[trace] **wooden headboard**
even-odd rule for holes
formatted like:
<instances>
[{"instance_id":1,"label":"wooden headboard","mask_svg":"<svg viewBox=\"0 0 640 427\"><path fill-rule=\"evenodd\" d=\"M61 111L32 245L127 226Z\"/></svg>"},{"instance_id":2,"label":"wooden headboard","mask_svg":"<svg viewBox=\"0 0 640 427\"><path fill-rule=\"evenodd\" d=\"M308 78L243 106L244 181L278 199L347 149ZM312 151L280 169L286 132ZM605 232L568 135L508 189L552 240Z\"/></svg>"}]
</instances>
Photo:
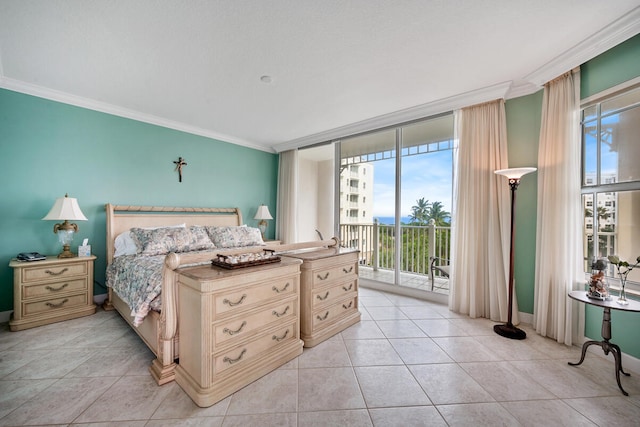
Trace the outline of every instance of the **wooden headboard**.
<instances>
[{"instance_id":1,"label":"wooden headboard","mask_svg":"<svg viewBox=\"0 0 640 427\"><path fill-rule=\"evenodd\" d=\"M184 223L188 226L192 225L215 226L233 226L242 225L242 215L239 208L200 208L178 207L138 206L106 204L107 246L107 263L110 264L113 260L115 237L133 227L154 227L174 225Z\"/></svg>"}]
</instances>

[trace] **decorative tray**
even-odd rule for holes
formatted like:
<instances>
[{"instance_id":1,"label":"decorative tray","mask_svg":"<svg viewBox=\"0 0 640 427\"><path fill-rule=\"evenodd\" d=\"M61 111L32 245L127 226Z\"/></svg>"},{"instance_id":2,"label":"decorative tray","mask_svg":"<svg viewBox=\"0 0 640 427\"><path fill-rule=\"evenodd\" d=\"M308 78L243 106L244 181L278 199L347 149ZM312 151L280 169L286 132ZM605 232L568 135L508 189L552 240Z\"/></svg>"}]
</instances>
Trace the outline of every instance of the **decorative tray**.
<instances>
[{"instance_id":1,"label":"decorative tray","mask_svg":"<svg viewBox=\"0 0 640 427\"><path fill-rule=\"evenodd\" d=\"M251 253L231 255L217 255L217 258L211 260L212 265L226 269L236 269L280 262L281 258L275 255L272 250L265 250L264 252L258 253Z\"/></svg>"}]
</instances>

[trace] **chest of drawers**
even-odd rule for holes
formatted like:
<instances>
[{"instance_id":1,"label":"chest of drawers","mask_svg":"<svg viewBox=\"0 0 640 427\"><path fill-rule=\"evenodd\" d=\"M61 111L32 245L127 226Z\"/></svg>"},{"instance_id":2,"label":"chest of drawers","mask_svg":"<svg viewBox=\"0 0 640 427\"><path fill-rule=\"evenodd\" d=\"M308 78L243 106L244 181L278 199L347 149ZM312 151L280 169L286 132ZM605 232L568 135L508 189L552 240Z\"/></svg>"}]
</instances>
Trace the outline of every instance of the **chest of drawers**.
<instances>
[{"instance_id":1,"label":"chest of drawers","mask_svg":"<svg viewBox=\"0 0 640 427\"><path fill-rule=\"evenodd\" d=\"M14 269L14 310L10 324L10 330L16 331L88 315L95 313L96 307L93 301L93 269L95 256L86 257L60 258L48 256L46 260L29 262L21 261L14 259L8 264Z\"/></svg>"},{"instance_id":2,"label":"chest of drawers","mask_svg":"<svg viewBox=\"0 0 640 427\"><path fill-rule=\"evenodd\" d=\"M199 407L210 406L301 354L303 345L299 335L300 323L300 260L284 259L279 263L229 270L208 266L188 268L181 271L178 283L179 330L180 340L180 357L176 372L176 381Z\"/></svg>"},{"instance_id":3,"label":"chest of drawers","mask_svg":"<svg viewBox=\"0 0 640 427\"><path fill-rule=\"evenodd\" d=\"M294 257L303 261L301 268L301 338L304 342L304 347L312 347L361 320L358 308L358 251L338 248L328 248L309 251L301 251L287 254L288 257Z\"/></svg>"}]
</instances>

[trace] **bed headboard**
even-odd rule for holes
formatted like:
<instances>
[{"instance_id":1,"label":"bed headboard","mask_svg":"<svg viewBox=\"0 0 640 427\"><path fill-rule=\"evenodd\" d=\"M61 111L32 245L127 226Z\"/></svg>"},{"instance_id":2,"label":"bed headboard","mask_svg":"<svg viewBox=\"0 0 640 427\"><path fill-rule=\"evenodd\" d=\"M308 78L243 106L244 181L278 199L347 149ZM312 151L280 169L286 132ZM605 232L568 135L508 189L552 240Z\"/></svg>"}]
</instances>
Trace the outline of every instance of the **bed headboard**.
<instances>
[{"instance_id":1,"label":"bed headboard","mask_svg":"<svg viewBox=\"0 0 640 427\"><path fill-rule=\"evenodd\" d=\"M242 215L239 208L201 208L179 207L137 206L106 204L107 248L107 263L110 264L113 260L115 238L121 233L126 231L133 227L150 227L167 226L184 223L188 226L192 225L215 226L233 226L242 225Z\"/></svg>"}]
</instances>

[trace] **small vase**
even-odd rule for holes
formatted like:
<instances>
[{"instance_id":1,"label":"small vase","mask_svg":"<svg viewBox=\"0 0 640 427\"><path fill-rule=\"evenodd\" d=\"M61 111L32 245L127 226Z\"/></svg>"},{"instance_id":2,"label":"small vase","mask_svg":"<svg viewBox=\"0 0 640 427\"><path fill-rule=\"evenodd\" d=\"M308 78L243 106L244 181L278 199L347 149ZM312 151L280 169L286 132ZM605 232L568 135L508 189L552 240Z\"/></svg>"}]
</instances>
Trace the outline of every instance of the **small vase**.
<instances>
[{"instance_id":1,"label":"small vase","mask_svg":"<svg viewBox=\"0 0 640 427\"><path fill-rule=\"evenodd\" d=\"M629 303L626 297L625 289L626 281L622 281L621 283L621 287L619 296L617 300L617 303L621 305L628 305Z\"/></svg>"}]
</instances>

